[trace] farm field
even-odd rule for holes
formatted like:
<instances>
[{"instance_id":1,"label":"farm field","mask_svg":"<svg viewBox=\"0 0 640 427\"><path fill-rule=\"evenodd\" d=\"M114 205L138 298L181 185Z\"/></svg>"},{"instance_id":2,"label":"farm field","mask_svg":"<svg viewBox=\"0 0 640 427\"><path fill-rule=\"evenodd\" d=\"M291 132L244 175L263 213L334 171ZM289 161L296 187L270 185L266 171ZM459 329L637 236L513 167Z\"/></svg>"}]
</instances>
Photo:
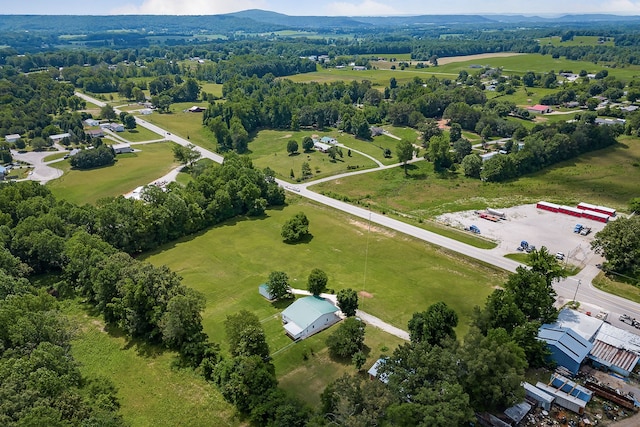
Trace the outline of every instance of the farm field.
<instances>
[{"instance_id":1,"label":"farm field","mask_svg":"<svg viewBox=\"0 0 640 427\"><path fill-rule=\"evenodd\" d=\"M494 286L504 280L503 273L413 239L375 226L367 233L368 225L339 212L290 196L288 205L281 209L269 210L264 218L236 220L220 225L189 239L182 239L145 256L145 260L157 265L166 265L181 276L184 284L200 291L206 296L208 303L203 315L204 331L216 342L224 342L222 323L227 315L247 308L263 320L270 347L274 353L291 343L284 335L279 321L272 320L284 307L266 301L257 292L258 285L265 282L270 271L286 271L293 287L305 288L308 274L315 266L324 269L329 277L328 287L336 291L347 287L366 292L369 297L361 298L361 309L403 329L414 312L423 310L436 301L444 301L458 313L460 320L457 332L461 337L468 329L469 318L475 305L482 305ZM312 237L305 243L289 245L281 241L280 230L284 221L300 210L309 218ZM295 345L277 354L278 376L286 376L300 367L299 346ZM294 386L302 399L309 390L300 390L301 383ZM321 339L313 350L319 354L324 347ZM371 357L379 357L374 345Z\"/></svg>"},{"instance_id":2,"label":"farm field","mask_svg":"<svg viewBox=\"0 0 640 427\"><path fill-rule=\"evenodd\" d=\"M134 427L142 427L160 425L211 426L235 426L243 424L235 418L235 408L226 402L214 386L206 382L202 377L190 370L172 368L176 354L138 341L129 341L119 330L105 329L103 319L87 314L80 302L71 300L63 302L66 306L63 310L76 327L76 336L72 342L71 353L80 364L80 371L85 375L110 378L118 390L118 396L121 406L120 413L128 424Z\"/></svg>"},{"instance_id":3,"label":"farm field","mask_svg":"<svg viewBox=\"0 0 640 427\"><path fill-rule=\"evenodd\" d=\"M608 36L607 41L598 44L599 36L574 36L572 40L561 41L561 37L557 36L551 37L545 37L539 39L539 44L542 45L567 46L614 46L614 38Z\"/></svg>"},{"instance_id":4,"label":"farm field","mask_svg":"<svg viewBox=\"0 0 640 427\"><path fill-rule=\"evenodd\" d=\"M114 197L128 192L141 185L145 185L168 172L178 164L173 160L172 144L164 142L141 145L135 148L140 152L121 154L116 157L117 161L114 165L90 170L72 170L68 161L56 163L53 166L66 172L59 178L49 182L47 186L57 198L69 201L77 204L94 203L101 198L108 197Z\"/></svg>"},{"instance_id":5,"label":"farm field","mask_svg":"<svg viewBox=\"0 0 640 427\"><path fill-rule=\"evenodd\" d=\"M342 148L343 158L337 158L335 162L331 161L328 155L315 150L309 153L305 153L302 148L302 139L306 136L318 135L318 137L329 136L336 138L339 142L348 145L353 142L357 142L353 136L344 134L334 130L322 131L284 131L264 130L259 132L249 144L249 155L257 167L261 169L269 167L275 171L278 178L293 181L301 176L301 167L303 162L309 163L314 179L349 171L348 167L363 169L371 168L377 166L372 160L355 152L349 158L347 149ZM299 153L295 155L289 155L286 149L288 140L295 139L299 146ZM379 151L378 157L383 160L382 151L375 147L371 147L372 154ZM291 178L290 174L292 169L296 178Z\"/></svg>"},{"instance_id":6,"label":"farm field","mask_svg":"<svg viewBox=\"0 0 640 427\"><path fill-rule=\"evenodd\" d=\"M478 180L466 178L459 172L442 177L434 174L432 164L425 162L418 162L410 166L410 178L404 178L402 169L398 168L345 178L338 181L322 183L312 187L314 191L325 192L349 198L352 202L369 203L376 210L396 211L420 218L431 218L443 213L466 210L483 209L488 206L506 207L535 202L542 199L569 204L585 201L625 210L629 199L637 195L637 184L640 180L640 138L620 137L620 143L615 146L585 154L575 159L561 163L537 173L504 183L484 183Z\"/></svg>"}]
</instances>

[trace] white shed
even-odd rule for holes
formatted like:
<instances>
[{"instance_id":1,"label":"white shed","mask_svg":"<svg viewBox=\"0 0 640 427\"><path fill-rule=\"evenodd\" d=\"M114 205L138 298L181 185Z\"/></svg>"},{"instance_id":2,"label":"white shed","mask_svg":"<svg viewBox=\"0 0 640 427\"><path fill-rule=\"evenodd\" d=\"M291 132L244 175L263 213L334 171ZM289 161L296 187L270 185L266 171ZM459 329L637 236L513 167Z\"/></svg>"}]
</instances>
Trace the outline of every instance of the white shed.
<instances>
[{"instance_id":1,"label":"white shed","mask_svg":"<svg viewBox=\"0 0 640 427\"><path fill-rule=\"evenodd\" d=\"M112 150L113 148L115 154L129 153L134 151L133 150L130 145L131 144L124 143L120 143L122 144L113 144L112 146Z\"/></svg>"}]
</instances>

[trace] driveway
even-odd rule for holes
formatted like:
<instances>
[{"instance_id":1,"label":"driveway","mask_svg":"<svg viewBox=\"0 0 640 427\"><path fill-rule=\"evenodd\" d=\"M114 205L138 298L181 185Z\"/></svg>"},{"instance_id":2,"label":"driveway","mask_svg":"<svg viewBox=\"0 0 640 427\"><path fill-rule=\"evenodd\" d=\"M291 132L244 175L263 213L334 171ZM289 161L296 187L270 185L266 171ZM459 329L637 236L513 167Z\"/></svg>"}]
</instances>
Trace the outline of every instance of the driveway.
<instances>
[{"instance_id":1,"label":"driveway","mask_svg":"<svg viewBox=\"0 0 640 427\"><path fill-rule=\"evenodd\" d=\"M49 166L49 164L63 160L59 159L45 163L44 159L48 156L55 153L51 151L35 152L26 152L22 153L12 150L11 153L15 160L27 163L33 166L33 170L26 180L30 180L37 181L44 184L51 180L58 178L63 174L62 170ZM59 147L55 147L60 151L61 151Z\"/></svg>"}]
</instances>

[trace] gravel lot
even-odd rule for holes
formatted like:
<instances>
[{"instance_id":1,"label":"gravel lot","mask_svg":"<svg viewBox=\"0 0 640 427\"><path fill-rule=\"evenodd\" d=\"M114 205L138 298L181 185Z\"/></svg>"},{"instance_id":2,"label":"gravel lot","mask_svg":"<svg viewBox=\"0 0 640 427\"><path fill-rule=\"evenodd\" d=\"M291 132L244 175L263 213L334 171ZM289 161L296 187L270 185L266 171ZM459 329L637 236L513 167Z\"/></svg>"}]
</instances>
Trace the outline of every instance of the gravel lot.
<instances>
[{"instance_id":1,"label":"gravel lot","mask_svg":"<svg viewBox=\"0 0 640 427\"><path fill-rule=\"evenodd\" d=\"M529 244L537 247L546 246L550 253L563 252L567 257L569 263L580 266L599 262L600 257L591 251L590 245L595 233L603 229L606 224L587 219L574 217L559 213L554 213L538 209L533 205L524 205L510 208L491 207L506 213L506 219L495 222L480 218L474 211L466 211L441 215L437 220L450 226L463 229L475 224L481 230L481 235L497 242L498 246L495 250L502 254L515 253L522 240L526 240ZM574 226L578 223L593 229L587 237L573 232ZM594 260L594 255L599 260Z\"/></svg>"}]
</instances>

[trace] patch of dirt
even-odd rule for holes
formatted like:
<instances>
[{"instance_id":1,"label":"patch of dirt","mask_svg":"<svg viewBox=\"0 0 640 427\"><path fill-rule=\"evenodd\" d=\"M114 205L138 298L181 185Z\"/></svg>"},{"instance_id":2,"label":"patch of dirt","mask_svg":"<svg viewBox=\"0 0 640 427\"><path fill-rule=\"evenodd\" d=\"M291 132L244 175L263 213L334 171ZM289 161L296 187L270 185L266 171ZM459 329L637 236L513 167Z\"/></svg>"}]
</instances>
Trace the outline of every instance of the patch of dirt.
<instances>
[{"instance_id":1,"label":"patch of dirt","mask_svg":"<svg viewBox=\"0 0 640 427\"><path fill-rule=\"evenodd\" d=\"M353 220L349 220L350 224L354 225L359 228L365 230L369 230L373 232L381 234L388 237L395 237L396 233L389 230L385 228L379 227L369 223L360 221Z\"/></svg>"},{"instance_id":2,"label":"patch of dirt","mask_svg":"<svg viewBox=\"0 0 640 427\"><path fill-rule=\"evenodd\" d=\"M101 331L102 332L106 332L105 329L105 325L102 321L95 319L91 321L91 324L97 327L97 329Z\"/></svg>"},{"instance_id":3,"label":"patch of dirt","mask_svg":"<svg viewBox=\"0 0 640 427\"><path fill-rule=\"evenodd\" d=\"M363 298L369 298L367 299L373 298L373 295L371 293L364 291L360 291L359 290L358 295Z\"/></svg>"},{"instance_id":4,"label":"patch of dirt","mask_svg":"<svg viewBox=\"0 0 640 427\"><path fill-rule=\"evenodd\" d=\"M318 134L312 134L311 137L313 139L318 139L320 138Z\"/></svg>"},{"instance_id":5,"label":"patch of dirt","mask_svg":"<svg viewBox=\"0 0 640 427\"><path fill-rule=\"evenodd\" d=\"M292 134L287 134L283 136L279 139L284 139L291 138L292 136Z\"/></svg>"},{"instance_id":6,"label":"patch of dirt","mask_svg":"<svg viewBox=\"0 0 640 427\"><path fill-rule=\"evenodd\" d=\"M443 130L450 130L450 126L447 125L447 124L449 120L447 119L442 119L438 121L437 120L438 126L439 128Z\"/></svg>"}]
</instances>

